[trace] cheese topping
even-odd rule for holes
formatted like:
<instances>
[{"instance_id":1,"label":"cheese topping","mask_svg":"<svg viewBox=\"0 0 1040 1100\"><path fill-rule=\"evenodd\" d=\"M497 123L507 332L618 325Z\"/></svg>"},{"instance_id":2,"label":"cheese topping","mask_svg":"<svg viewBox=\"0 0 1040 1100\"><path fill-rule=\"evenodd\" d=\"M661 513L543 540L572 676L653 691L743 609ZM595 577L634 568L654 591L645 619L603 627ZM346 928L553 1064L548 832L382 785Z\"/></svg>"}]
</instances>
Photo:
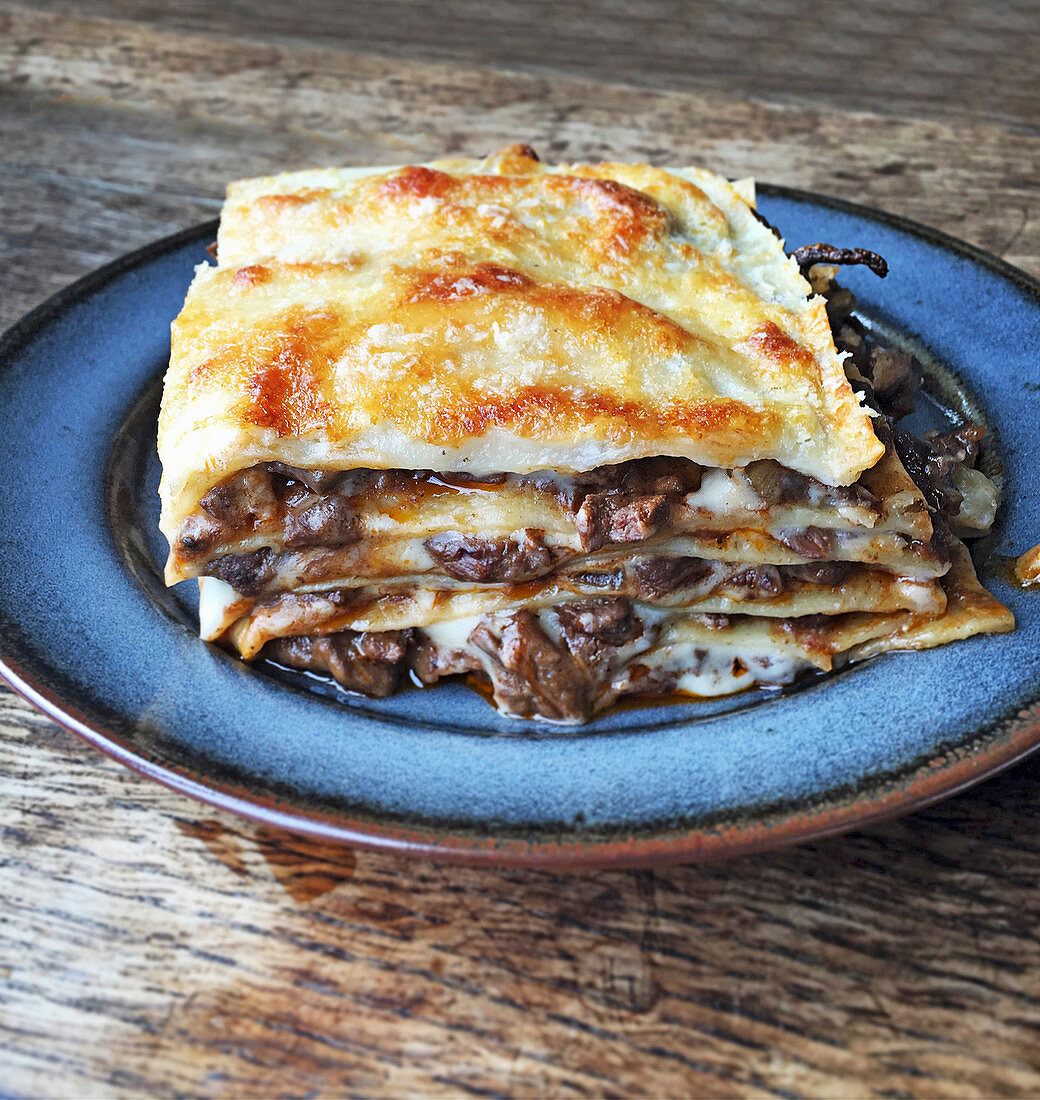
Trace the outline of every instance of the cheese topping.
<instances>
[{"instance_id":1,"label":"cheese topping","mask_svg":"<svg viewBox=\"0 0 1040 1100\"><path fill-rule=\"evenodd\" d=\"M671 453L723 468L770 457L831 484L848 484L884 450L842 369L824 309L778 241L729 182L706 172L611 164L546 166L515 149L485 161L454 161L362 176L330 169L233 184L222 217L217 268L201 266L174 329L160 425L164 532L171 534L209 488L242 466L273 460L307 467L460 470L474 472L578 471L637 457Z\"/></svg>"}]
</instances>

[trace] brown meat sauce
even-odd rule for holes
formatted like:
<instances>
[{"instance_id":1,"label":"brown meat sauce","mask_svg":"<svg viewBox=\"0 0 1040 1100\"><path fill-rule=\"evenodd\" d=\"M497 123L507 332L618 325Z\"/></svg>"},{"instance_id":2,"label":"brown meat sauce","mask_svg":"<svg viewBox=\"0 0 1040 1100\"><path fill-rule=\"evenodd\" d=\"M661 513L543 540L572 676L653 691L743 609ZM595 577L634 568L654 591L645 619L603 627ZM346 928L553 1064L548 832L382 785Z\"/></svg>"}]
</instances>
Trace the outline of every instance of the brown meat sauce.
<instances>
[{"instance_id":1,"label":"brown meat sauce","mask_svg":"<svg viewBox=\"0 0 1040 1100\"><path fill-rule=\"evenodd\" d=\"M481 616L460 647L440 646L421 628L379 632L337 631L280 638L267 643L260 656L288 667L330 676L349 691L385 697L409 678L424 685L461 673L478 679L501 709L513 715L584 722L622 693L661 694L675 690L680 674L639 665L638 655L653 644L657 632L632 603L723 591L747 602L772 599L794 586L839 586L856 566L832 559L841 536L826 528L809 526L774 533L803 563L785 566L736 564L691 557L635 553L621 564L597 571L593 562L566 573L574 551L551 547L542 532L529 527L508 538L447 531L427 538L424 546L446 576L465 582L502 585L518 603L537 592L539 579L553 573L568 576L578 590L598 590L538 613L524 608ZM633 547L669 533L684 515L687 495L700 489L705 469L685 459L658 457L602 467L565 479L546 471L523 477L398 470L308 470L274 462L242 470L211 490L182 528L174 553L184 562L205 563L205 570L247 596L260 596L278 567L276 549L340 549L362 538L359 510L375 502L394 519L416 514L435 493L494 493L508 482L535 496L546 494L570 517L586 554L612 545ZM972 425L918 439L894 425L910 411L921 382L920 364L898 349L877 346L854 312L854 300L820 264L866 264L883 277L887 265L875 253L816 244L793 254L827 301L828 318L851 381L878 412L877 434L894 448L937 521L933 552L940 554L962 499L952 476L958 464L972 465L984 430ZM786 505L882 512L882 505L863 484L834 488L771 462L755 462L744 473L763 510ZM425 280L413 293L452 300L479 293L532 294L536 289L507 269L485 265L462 281L443 274ZM584 181L588 201L609 201L625 232L653 230L655 210L637 209L625 190L607 194L603 181ZM828 615L775 620L776 626L811 651L828 654L838 645ZM390 184L417 194L439 193L450 184L429 169L413 169ZM750 338L764 354L792 355L787 336L773 326L757 330ZM220 547L265 536L273 545L237 554L219 554ZM360 598L350 590L333 590L301 598L340 605ZM703 614L695 616L703 625L723 633L741 616ZM599 304L606 318L617 302L607 294ZM278 395L260 394L257 407L276 403ZM706 660L707 649L696 649L693 660ZM487 425L466 422L467 433Z\"/></svg>"},{"instance_id":2,"label":"brown meat sauce","mask_svg":"<svg viewBox=\"0 0 1040 1100\"><path fill-rule=\"evenodd\" d=\"M263 537L290 550L305 548L342 548L361 537L357 513L374 502L393 519L420 513L425 498L438 493L493 493L509 480L506 474L471 477L461 473L443 474L430 471L302 470L278 462L243 469L208 492L201 500L199 512L186 519L174 549L182 563L210 563L204 571L213 575L212 559L219 548L247 538ZM650 458L599 468L564 480L547 471L513 479L517 490L553 498L573 523L586 553L608 546L638 543L673 532L688 512L685 497L699 489L705 469L690 461L676 458ZM447 575L463 580L498 582L540 577L558 567L570 555L543 543L540 532L528 528L515 539L484 540L479 535L451 532L431 537L425 545ZM766 460L748 465L745 475L765 507L797 504L835 508L848 505L880 514L881 505L864 486L832 487Z\"/></svg>"},{"instance_id":3,"label":"brown meat sauce","mask_svg":"<svg viewBox=\"0 0 1040 1100\"><path fill-rule=\"evenodd\" d=\"M484 616L474 627L463 649L446 650L433 644L420 630L367 633L353 631L279 639L266 644L261 656L285 667L331 676L346 690L376 697L390 695L408 676L425 685L447 676L476 672L488 686L500 708L514 715L570 722L587 720L611 698L609 678L624 663L626 646L647 635L648 628L634 613L630 602L623 599L594 599L562 606L554 611L558 639L553 640L533 613L526 610Z\"/></svg>"}]
</instances>

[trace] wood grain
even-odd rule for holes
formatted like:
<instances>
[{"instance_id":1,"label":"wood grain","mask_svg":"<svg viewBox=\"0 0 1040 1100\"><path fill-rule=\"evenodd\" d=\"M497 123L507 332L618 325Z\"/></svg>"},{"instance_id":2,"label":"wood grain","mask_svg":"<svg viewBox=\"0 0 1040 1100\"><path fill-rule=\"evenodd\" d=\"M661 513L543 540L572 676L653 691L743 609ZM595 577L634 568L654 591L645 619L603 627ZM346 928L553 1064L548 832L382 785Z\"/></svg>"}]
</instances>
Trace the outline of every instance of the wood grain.
<instances>
[{"instance_id":1,"label":"wood grain","mask_svg":"<svg viewBox=\"0 0 1040 1100\"><path fill-rule=\"evenodd\" d=\"M1040 69L1033 61L1040 46L1040 16L1035 2L1007 0L991 5L959 0L936 4L930 0L862 0L855 4L812 5L799 0L729 0L725 5L697 0L586 0L562 4L554 0L527 0L520 4L482 0L444 0L437 4L382 0L377 11L364 0L298 0L290 6L275 0L214 4L206 0L179 0L175 4L137 0L91 0L90 11L150 26L291 44L317 41L353 50L358 43L386 58L444 61L558 77L565 74L658 89L711 92L816 107L821 104L888 114L988 118L1037 131ZM76 0L36 0L34 7L70 14L83 10Z\"/></svg>"},{"instance_id":2,"label":"wood grain","mask_svg":"<svg viewBox=\"0 0 1040 1100\"><path fill-rule=\"evenodd\" d=\"M325 846L221 816L130 774L60 731L13 695L0 692L0 892L0 1094L13 1096L290 1095L1027 1097L1040 1094L1040 760L1031 761L929 812L833 841L710 867L563 875L440 867ZM871 203L943 228L1040 274L1037 171L1040 155L1035 5L910 4L814 7L743 0L737 5L507 4L307 3L0 3L0 324L7 324L61 285L122 252L214 214L227 179L313 163L397 162L528 139L549 154L687 160Z\"/></svg>"}]
</instances>

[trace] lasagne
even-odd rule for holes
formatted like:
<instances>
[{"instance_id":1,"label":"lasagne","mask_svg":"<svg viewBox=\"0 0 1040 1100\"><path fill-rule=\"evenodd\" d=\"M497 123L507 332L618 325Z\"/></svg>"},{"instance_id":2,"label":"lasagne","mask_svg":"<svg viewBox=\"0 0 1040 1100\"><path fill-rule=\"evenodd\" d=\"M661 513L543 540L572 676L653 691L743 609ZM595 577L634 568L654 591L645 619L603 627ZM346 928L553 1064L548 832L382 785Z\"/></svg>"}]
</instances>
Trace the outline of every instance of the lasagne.
<instances>
[{"instance_id":1,"label":"lasagne","mask_svg":"<svg viewBox=\"0 0 1040 1100\"><path fill-rule=\"evenodd\" d=\"M468 673L509 716L583 722L622 696L673 693L709 696L792 680L891 649L921 648L1013 626L1012 614L979 585L961 538L987 531L997 509L997 487L973 466L983 429L971 425L921 440L898 428L917 384L910 356L873 344L834 277L843 262L883 263L874 254L815 245L792 254L755 209L753 187L703 171L608 163L546 166L528 147L514 146L483 160L451 160L393 169L324 169L242 181L229 186L213 265L200 265L174 328L160 419L162 529L170 544L167 583L199 578L201 635L242 655L331 676L348 690L383 696L403 685Z\"/></svg>"}]
</instances>

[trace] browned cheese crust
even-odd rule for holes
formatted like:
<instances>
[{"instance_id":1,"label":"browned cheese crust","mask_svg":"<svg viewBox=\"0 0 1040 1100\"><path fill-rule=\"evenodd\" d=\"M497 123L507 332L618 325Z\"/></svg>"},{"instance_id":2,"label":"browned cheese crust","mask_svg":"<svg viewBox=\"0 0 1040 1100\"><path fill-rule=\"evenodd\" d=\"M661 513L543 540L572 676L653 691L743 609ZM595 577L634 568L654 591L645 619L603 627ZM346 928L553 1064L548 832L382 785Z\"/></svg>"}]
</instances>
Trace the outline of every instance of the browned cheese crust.
<instances>
[{"instance_id":1,"label":"browned cheese crust","mask_svg":"<svg viewBox=\"0 0 1040 1100\"><path fill-rule=\"evenodd\" d=\"M372 173L330 169L232 184L222 218L217 267L200 266L174 330L160 424L163 527L169 538L208 490L233 471L264 461L337 469L358 467L524 473L546 467L573 472L642 456L673 454L723 468L769 457L830 484L849 484L884 451L836 353L824 306L739 191L711 172L613 164L547 166L515 149L483 161L452 161Z\"/></svg>"}]
</instances>

